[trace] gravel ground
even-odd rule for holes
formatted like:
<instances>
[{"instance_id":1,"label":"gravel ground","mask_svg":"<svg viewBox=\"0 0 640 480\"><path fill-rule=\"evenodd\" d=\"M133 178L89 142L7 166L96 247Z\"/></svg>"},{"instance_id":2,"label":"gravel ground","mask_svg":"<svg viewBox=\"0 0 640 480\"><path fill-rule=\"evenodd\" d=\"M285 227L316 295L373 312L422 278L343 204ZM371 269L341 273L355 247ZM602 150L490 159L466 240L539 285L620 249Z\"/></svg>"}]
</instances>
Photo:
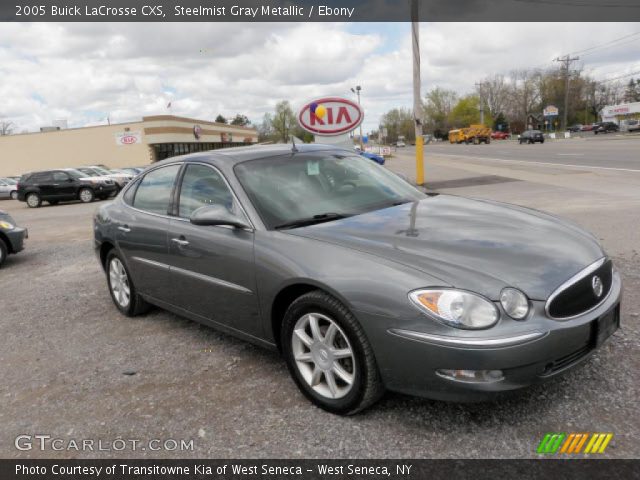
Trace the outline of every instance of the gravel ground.
<instances>
[{"instance_id":1,"label":"gravel ground","mask_svg":"<svg viewBox=\"0 0 640 480\"><path fill-rule=\"evenodd\" d=\"M545 432L612 432L616 435L603 457L631 458L640 456L638 407L639 349L640 256L632 247L613 256L625 280L623 327L582 367L564 376L494 403L450 404L388 393L377 405L356 417L336 417L312 406L298 391L278 355L157 309L135 320L121 316L111 302L103 274L93 254L91 220L96 205L69 204L32 210L20 202L4 201L0 205L31 231L25 252L10 258L0 272L0 337L4 340L0 355L1 400L0 417L0 458L76 457L317 458L534 458L537 445ZM13 440L20 434L48 434L55 438L103 440L105 446L116 438L141 440L160 439L193 440L193 451L163 451L137 450L90 452L40 450L17 451ZM630 224L616 224L608 214L609 222L588 226L603 235L624 235Z\"/></svg>"}]
</instances>

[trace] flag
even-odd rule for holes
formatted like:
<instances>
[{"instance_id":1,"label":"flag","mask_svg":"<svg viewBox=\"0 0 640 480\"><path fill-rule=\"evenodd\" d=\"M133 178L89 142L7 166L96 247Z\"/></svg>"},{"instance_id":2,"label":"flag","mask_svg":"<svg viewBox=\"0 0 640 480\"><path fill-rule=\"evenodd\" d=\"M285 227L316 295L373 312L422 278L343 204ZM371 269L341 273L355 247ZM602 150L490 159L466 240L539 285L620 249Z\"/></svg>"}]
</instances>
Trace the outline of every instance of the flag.
<instances>
[{"instance_id":1,"label":"flag","mask_svg":"<svg viewBox=\"0 0 640 480\"><path fill-rule=\"evenodd\" d=\"M166 108L169 109L170 109L172 104L170 100L170 103L169 101Z\"/></svg>"}]
</instances>

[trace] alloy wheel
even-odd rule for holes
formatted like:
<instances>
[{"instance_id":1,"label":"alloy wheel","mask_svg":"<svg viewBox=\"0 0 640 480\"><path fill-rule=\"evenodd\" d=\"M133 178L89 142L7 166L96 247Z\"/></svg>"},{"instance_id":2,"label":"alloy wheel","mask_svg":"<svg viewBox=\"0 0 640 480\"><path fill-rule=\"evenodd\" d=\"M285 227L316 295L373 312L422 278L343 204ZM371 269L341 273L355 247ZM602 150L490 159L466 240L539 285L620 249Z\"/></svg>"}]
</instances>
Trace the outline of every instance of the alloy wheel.
<instances>
[{"instance_id":1,"label":"alloy wheel","mask_svg":"<svg viewBox=\"0 0 640 480\"><path fill-rule=\"evenodd\" d=\"M91 191L87 189L83 189L80 193L80 198L82 202L87 203L91 202L93 199L93 195Z\"/></svg>"},{"instance_id":2,"label":"alloy wheel","mask_svg":"<svg viewBox=\"0 0 640 480\"><path fill-rule=\"evenodd\" d=\"M29 207L34 208L39 206L39 199L37 195L35 194L31 194L27 196L27 203Z\"/></svg>"},{"instance_id":3,"label":"alloy wheel","mask_svg":"<svg viewBox=\"0 0 640 480\"><path fill-rule=\"evenodd\" d=\"M331 399L341 398L349 393L354 383L356 372L356 364L353 350L347 336L334 320L325 315L318 313L307 313L297 320L291 339L292 350L296 366L300 374L305 381L315 392L324 397Z\"/></svg>"},{"instance_id":4,"label":"alloy wheel","mask_svg":"<svg viewBox=\"0 0 640 480\"><path fill-rule=\"evenodd\" d=\"M130 300L130 288L128 276L123 265L119 259L115 257L111 259L109 266L109 284L114 298L120 307L125 309L129 306Z\"/></svg>"}]
</instances>

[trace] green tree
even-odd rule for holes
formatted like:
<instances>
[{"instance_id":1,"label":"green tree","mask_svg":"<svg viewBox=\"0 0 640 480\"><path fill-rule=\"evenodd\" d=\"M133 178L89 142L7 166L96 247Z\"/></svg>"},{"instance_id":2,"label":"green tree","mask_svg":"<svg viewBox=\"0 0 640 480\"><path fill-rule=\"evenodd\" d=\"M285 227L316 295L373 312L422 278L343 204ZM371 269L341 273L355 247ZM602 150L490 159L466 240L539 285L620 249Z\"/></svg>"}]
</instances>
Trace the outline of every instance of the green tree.
<instances>
[{"instance_id":1,"label":"green tree","mask_svg":"<svg viewBox=\"0 0 640 480\"><path fill-rule=\"evenodd\" d=\"M227 124L227 119L223 116L220 114L219 113L215 120L216 124L217 123Z\"/></svg>"},{"instance_id":2,"label":"green tree","mask_svg":"<svg viewBox=\"0 0 640 480\"><path fill-rule=\"evenodd\" d=\"M271 124L277 140L287 144L290 140L290 137L295 131L297 124L296 117L287 99L276 103L275 111L271 121Z\"/></svg>"},{"instance_id":3,"label":"green tree","mask_svg":"<svg viewBox=\"0 0 640 480\"><path fill-rule=\"evenodd\" d=\"M453 107L457 101L457 95L455 91L445 89L437 87L426 94L423 106L423 115L424 113L423 123L425 132L432 132L436 137L441 138L446 135L450 128L449 121L449 117Z\"/></svg>"},{"instance_id":4,"label":"green tree","mask_svg":"<svg viewBox=\"0 0 640 480\"><path fill-rule=\"evenodd\" d=\"M479 111L480 101L478 95L472 94L461 98L453 108L450 115L449 120L451 125L457 128L467 127L473 124L480 124L480 109ZM484 117L484 125L492 125L493 123L490 112L485 108Z\"/></svg>"},{"instance_id":5,"label":"green tree","mask_svg":"<svg viewBox=\"0 0 640 480\"><path fill-rule=\"evenodd\" d=\"M251 123L247 116L239 114L235 114L237 115L230 121L230 125L243 126L245 126Z\"/></svg>"},{"instance_id":6,"label":"green tree","mask_svg":"<svg viewBox=\"0 0 640 480\"><path fill-rule=\"evenodd\" d=\"M404 136L409 141L415 141L415 132L414 117L411 110L402 108L397 108L391 110L383 115L381 119L381 125L386 128L388 133L387 140L392 142L397 141L399 136Z\"/></svg>"}]
</instances>

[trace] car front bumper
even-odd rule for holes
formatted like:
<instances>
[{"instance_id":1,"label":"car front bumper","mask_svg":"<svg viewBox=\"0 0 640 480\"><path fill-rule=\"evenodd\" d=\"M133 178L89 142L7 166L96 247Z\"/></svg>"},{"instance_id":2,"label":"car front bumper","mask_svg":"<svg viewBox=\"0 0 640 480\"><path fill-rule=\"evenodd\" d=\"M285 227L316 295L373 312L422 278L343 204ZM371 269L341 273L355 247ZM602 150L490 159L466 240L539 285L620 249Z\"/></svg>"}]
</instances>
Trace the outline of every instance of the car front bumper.
<instances>
[{"instance_id":1,"label":"car front bumper","mask_svg":"<svg viewBox=\"0 0 640 480\"><path fill-rule=\"evenodd\" d=\"M28 236L28 230L20 227L16 227L11 230L3 230L10 243L11 253L18 253L24 249L24 241Z\"/></svg>"},{"instance_id":2,"label":"car front bumper","mask_svg":"<svg viewBox=\"0 0 640 480\"><path fill-rule=\"evenodd\" d=\"M500 325L484 331L460 331L459 335L435 335L427 330L406 329L396 319L359 313L369 317L361 320L372 344L383 380L387 388L394 391L436 399L459 401L478 401L490 399L500 392L511 391L550 379L580 364L602 345L620 325L621 279L615 272L611 289L606 299L593 310L571 320L561 321L548 318L544 312L544 302L533 302L533 313L524 321L520 322L506 334L500 331ZM477 382L464 381L442 376L441 370L502 371L502 379Z\"/></svg>"}]
</instances>

